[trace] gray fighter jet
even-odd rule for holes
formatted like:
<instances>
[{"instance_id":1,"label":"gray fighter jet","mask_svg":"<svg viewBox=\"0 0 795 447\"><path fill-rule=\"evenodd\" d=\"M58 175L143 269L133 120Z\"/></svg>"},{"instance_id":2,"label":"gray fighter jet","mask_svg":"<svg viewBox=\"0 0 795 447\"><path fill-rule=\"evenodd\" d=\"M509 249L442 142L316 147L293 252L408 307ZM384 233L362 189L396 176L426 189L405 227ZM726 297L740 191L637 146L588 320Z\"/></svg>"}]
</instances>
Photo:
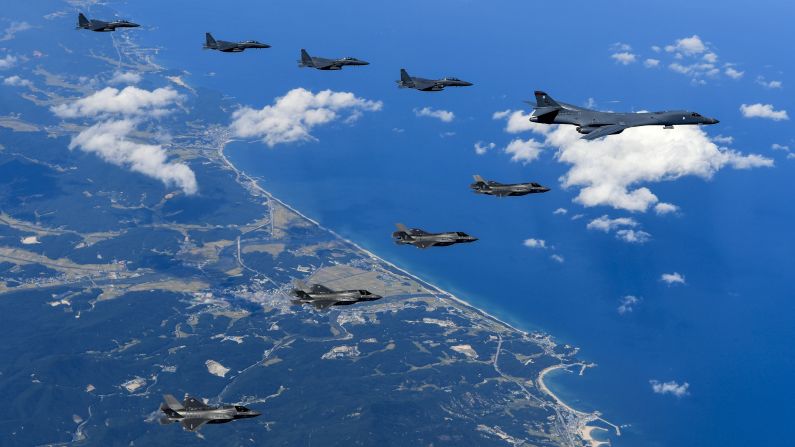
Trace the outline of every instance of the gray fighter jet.
<instances>
[{"instance_id":1,"label":"gray fighter jet","mask_svg":"<svg viewBox=\"0 0 795 447\"><path fill-rule=\"evenodd\" d=\"M236 405L209 406L200 400L189 396L181 403L173 395L167 394L163 396L164 402L159 409L166 415L160 419L160 423L164 425L179 422L186 431L195 431L205 424L218 424L230 422L237 419L251 418L256 417L261 415L261 413L249 409L244 406Z\"/></svg>"},{"instance_id":2,"label":"gray fighter jet","mask_svg":"<svg viewBox=\"0 0 795 447\"><path fill-rule=\"evenodd\" d=\"M382 298L381 296L372 293L366 290L351 290L335 291L319 284L315 284L310 288L304 283L300 281L295 281L295 287L291 293L298 298L292 302L295 304L310 304L321 310L325 310L332 306L337 306L350 305L364 301L374 301Z\"/></svg>"},{"instance_id":3,"label":"gray fighter jet","mask_svg":"<svg viewBox=\"0 0 795 447\"><path fill-rule=\"evenodd\" d=\"M85 29L97 32L109 32L114 31L118 28L131 28L138 27L141 25L125 20L120 20L108 22L95 19L88 19L83 13L79 13L78 18L78 24L77 29Z\"/></svg>"},{"instance_id":4,"label":"gray fighter jet","mask_svg":"<svg viewBox=\"0 0 795 447\"><path fill-rule=\"evenodd\" d=\"M257 41L251 40L239 42L232 42L214 39L212 35L207 31L205 44L202 48L216 50L223 52L242 52L246 49L253 48L269 48L272 46Z\"/></svg>"},{"instance_id":5,"label":"gray fighter jet","mask_svg":"<svg viewBox=\"0 0 795 447\"><path fill-rule=\"evenodd\" d=\"M474 84L452 77L445 77L440 79L434 80L410 76L405 69L401 69L400 72L401 79L397 83L399 88L410 88L422 91L442 91L445 87L456 86L471 86Z\"/></svg>"},{"instance_id":6,"label":"gray fighter jet","mask_svg":"<svg viewBox=\"0 0 795 447\"><path fill-rule=\"evenodd\" d=\"M534 182L515 184L505 184L490 180L484 180L480 175L474 175L475 182L469 186L475 193L488 195L492 195L500 197L511 196L523 196L529 194L550 192L550 189Z\"/></svg>"},{"instance_id":7,"label":"gray fighter jet","mask_svg":"<svg viewBox=\"0 0 795 447\"><path fill-rule=\"evenodd\" d=\"M420 229L409 229L404 224L396 224L398 231L394 232L392 236L397 244L402 245L411 245L423 249L434 246L447 246L459 243L469 243L479 240L463 232L429 233Z\"/></svg>"},{"instance_id":8,"label":"gray fighter jet","mask_svg":"<svg viewBox=\"0 0 795 447\"><path fill-rule=\"evenodd\" d=\"M345 57L337 59L330 59L319 57L311 57L305 49L301 49L301 60L299 61L299 67L308 67L320 70L340 70L345 66L360 66L369 65L368 62L351 57Z\"/></svg>"},{"instance_id":9,"label":"gray fighter jet","mask_svg":"<svg viewBox=\"0 0 795 447\"><path fill-rule=\"evenodd\" d=\"M718 124L718 120L713 118L705 117L697 113L683 110L654 112L626 113L601 112L557 102L544 92L535 91L536 103L529 121L547 124L567 124L576 125L579 133L584 134L583 139L592 140L611 135L619 134L628 128L640 126L660 125L667 129L672 129L674 125L687 125Z\"/></svg>"}]
</instances>

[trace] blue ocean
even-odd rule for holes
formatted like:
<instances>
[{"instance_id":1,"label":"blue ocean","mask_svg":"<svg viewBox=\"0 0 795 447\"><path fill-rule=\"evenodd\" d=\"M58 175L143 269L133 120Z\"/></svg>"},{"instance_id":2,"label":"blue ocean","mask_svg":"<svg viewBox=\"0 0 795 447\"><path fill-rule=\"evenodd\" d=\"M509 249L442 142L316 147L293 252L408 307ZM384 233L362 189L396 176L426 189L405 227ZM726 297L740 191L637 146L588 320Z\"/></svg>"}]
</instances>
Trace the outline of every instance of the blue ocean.
<instances>
[{"instance_id":1,"label":"blue ocean","mask_svg":"<svg viewBox=\"0 0 795 447\"><path fill-rule=\"evenodd\" d=\"M779 2L672 2L656 5L626 1L599 3L475 2L471 1L403 2L206 2L183 1L118 5L125 15L152 25L158 32L135 34L144 45L163 47L157 60L200 92L226 95L243 105L260 108L292 89L350 91L363 98L383 101L383 110L366 114L353 124L338 123L312 131L316 141L270 148L258 141L235 141L225 151L234 164L259 180L264 188L318 222L403 268L522 329L548 331L559 341L581 347L580 358L599 365L584 374L552 374L551 388L576 409L601 411L606 419L623 427L621 437L610 436L613 446L709 446L781 445L786 442L795 393L789 383L795 372L795 286L792 281L795 268L795 209L792 198L795 161L769 149L773 143L792 144L792 124L744 119L738 109L741 103L773 102L782 109L795 109L792 94L791 22L795 6ZM722 169L711 179L688 177L646 185L657 195L681 207L677 216L630 212L573 203L577 188L562 189L559 179L568 169L549 149L530 164L513 163L501 150L511 138L493 112L525 109L534 89L544 89L565 101L584 106L592 97L599 107L620 110L690 108L721 119L708 133L734 136L732 147L774 158L776 167L746 170ZM616 64L610 57L612 44L626 41L642 51L697 33L725 58L747 73L739 83L725 78L700 86L664 67L654 70ZM389 237L397 222L431 231L464 231L481 239L473 244L425 250L395 245ZM505 182L536 181L553 188L544 195L502 199L474 195L468 188L473 173ZM604 215L635 218L652 237L646 244L627 244L610 234L586 229L587 222ZM399 68L427 77L452 75L475 83L473 87L430 93L396 89ZM321 56L356 56L373 64L332 73L296 68L301 47ZM273 45L272 49L235 54L201 51L205 30L227 40L257 39ZM655 393L650 381L688 383L687 395ZM416 117L414 110L427 107L455 112L453 122ZM756 85L755 76L783 78L784 88L774 91ZM621 299L629 294L639 299L631 313L618 314ZM660 275L674 271L683 274L687 283L667 285ZM483 155L474 154L477 141L495 142L496 148ZM527 238L544 239L547 249L531 249L522 244Z\"/></svg>"}]
</instances>

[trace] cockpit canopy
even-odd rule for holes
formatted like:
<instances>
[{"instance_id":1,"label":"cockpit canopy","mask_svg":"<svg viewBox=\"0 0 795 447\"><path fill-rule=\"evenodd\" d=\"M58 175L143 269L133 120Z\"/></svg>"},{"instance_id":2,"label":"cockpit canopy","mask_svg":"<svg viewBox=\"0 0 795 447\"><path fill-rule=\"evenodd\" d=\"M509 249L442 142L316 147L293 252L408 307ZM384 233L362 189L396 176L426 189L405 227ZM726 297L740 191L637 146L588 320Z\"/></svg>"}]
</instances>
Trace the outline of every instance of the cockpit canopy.
<instances>
[{"instance_id":1,"label":"cockpit canopy","mask_svg":"<svg viewBox=\"0 0 795 447\"><path fill-rule=\"evenodd\" d=\"M456 235L459 237L469 237L469 235L463 232L456 232Z\"/></svg>"},{"instance_id":2,"label":"cockpit canopy","mask_svg":"<svg viewBox=\"0 0 795 447\"><path fill-rule=\"evenodd\" d=\"M450 81L460 81L460 79L453 77L445 77L441 80Z\"/></svg>"},{"instance_id":3,"label":"cockpit canopy","mask_svg":"<svg viewBox=\"0 0 795 447\"><path fill-rule=\"evenodd\" d=\"M530 183L532 187L542 187L542 185L539 185L541 184L534 182L532 182Z\"/></svg>"},{"instance_id":4,"label":"cockpit canopy","mask_svg":"<svg viewBox=\"0 0 795 447\"><path fill-rule=\"evenodd\" d=\"M340 60L351 61L356 61L357 59L353 57L344 57Z\"/></svg>"},{"instance_id":5,"label":"cockpit canopy","mask_svg":"<svg viewBox=\"0 0 795 447\"><path fill-rule=\"evenodd\" d=\"M703 116L699 114L694 112L695 113L691 113L691 117L697 118L701 118Z\"/></svg>"},{"instance_id":6,"label":"cockpit canopy","mask_svg":"<svg viewBox=\"0 0 795 447\"><path fill-rule=\"evenodd\" d=\"M250 410L244 406L241 406L237 405L234 407L237 412L246 413L244 412L249 412L252 410Z\"/></svg>"}]
</instances>

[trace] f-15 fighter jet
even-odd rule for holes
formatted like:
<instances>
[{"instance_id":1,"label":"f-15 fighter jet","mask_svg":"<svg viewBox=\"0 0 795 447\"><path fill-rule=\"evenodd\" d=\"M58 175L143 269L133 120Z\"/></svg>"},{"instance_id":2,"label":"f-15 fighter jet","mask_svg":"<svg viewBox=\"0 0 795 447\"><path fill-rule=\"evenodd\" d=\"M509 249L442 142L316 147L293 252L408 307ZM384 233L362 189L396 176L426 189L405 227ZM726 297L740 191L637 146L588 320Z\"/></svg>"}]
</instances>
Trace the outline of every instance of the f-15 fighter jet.
<instances>
[{"instance_id":1,"label":"f-15 fighter jet","mask_svg":"<svg viewBox=\"0 0 795 447\"><path fill-rule=\"evenodd\" d=\"M569 124L577 126L576 130L583 135L582 139L592 140L611 135L619 134L630 127L660 125L667 129L672 129L674 125L704 125L717 124L719 120L700 115L699 113L682 110L653 112L631 113L618 113L597 111L557 102L544 92L535 91L536 103L529 121L547 124Z\"/></svg>"},{"instance_id":2,"label":"f-15 fighter jet","mask_svg":"<svg viewBox=\"0 0 795 447\"><path fill-rule=\"evenodd\" d=\"M422 91L442 91L445 87L456 86L471 86L474 84L452 77L446 77L434 80L410 76L405 69L401 69L400 72L401 79L397 83L399 88L410 88Z\"/></svg>"},{"instance_id":3,"label":"f-15 fighter jet","mask_svg":"<svg viewBox=\"0 0 795 447\"><path fill-rule=\"evenodd\" d=\"M411 245L423 249L434 246L447 246L459 243L467 243L479 240L463 232L429 233L420 229L409 229L404 224L396 224L398 231L394 232L392 236L397 244L404 245Z\"/></svg>"},{"instance_id":4,"label":"f-15 fighter jet","mask_svg":"<svg viewBox=\"0 0 795 447\"><path fill-rule=\"evenodd\" d=\"M109 32L114 31L118 28L129 28L140 27L140 25L126 20L120 20L108 22L95 19L88 19L83 13L79 13L78 18L78 24L77 29L85 29L97 32Z\"/></svg>"},{"instance_id":5,"label":"f-15 fighter jet","mask_svg":"<svg viewBox=\"0 0 795 447\"><path fill-rule=\"evenodd\" d=\"M210 406L198 399L189 396L181 403L172 395L166 394L160 408L165 415L160 420L160 424L170 424L178 421L186 431L195 431L205 424L218 424L230 422L237 419L253 418L261 415L261 413L251 410L244 406L238 405L230 405Z\"/></svg>"},{"instance_id":6,"label":"f-15 fighter jet","mask_svg":"<svg viewBox=\"0 0 795 447\"><path fill-rule=\"evenodd\" d=\"M232 42L214 39L212 35L208 32L206 35L206 41L203 47L205 49L217 50L223 52L241 52L250 48L270 48L271 46L254 40L250 40L239 42Z\"/></svg>"},{"instance_id":7,"label":"f-15 fighter jet","mask_svg":"<svg viewBox=\"0 0 795 447\"><path fill-rule=\"evenodd\" d=\"M345 66L360 66L369 65L368 62L351 57L345 57L337 59L330 59L310 56L305 49L301 49L301 59L299 62L299 67L308 67L320 70L340 70Z\"/></svg>"},{"instance_id":8,"label":"f-15 fighter jet","mask_svg":"<svg viewBox=\"0 0 795 447\"><path fill-rule=\"evenodd\" d=\"M484 180L480 175L474 175L475 182L469 186L475 193L502 197L507 196L521 196L529 194L549 192L551 189L534 182L514 184L505 184L490 180Z\"/></svg>"}]
</instances>

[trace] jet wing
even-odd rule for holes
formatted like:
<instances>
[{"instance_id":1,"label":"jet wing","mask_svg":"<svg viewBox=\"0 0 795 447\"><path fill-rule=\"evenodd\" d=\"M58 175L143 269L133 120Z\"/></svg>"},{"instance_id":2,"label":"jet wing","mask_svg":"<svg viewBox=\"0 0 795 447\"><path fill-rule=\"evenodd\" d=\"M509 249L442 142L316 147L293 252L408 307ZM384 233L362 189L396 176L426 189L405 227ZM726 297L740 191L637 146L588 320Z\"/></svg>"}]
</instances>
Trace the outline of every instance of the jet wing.
<instances>
[{"instance_id":1,"label":"jet wing","mask_svg":"<svg viewBox=\"0 0 795 447\"><path fill-rule=\"evenodd\" d=\"M434 241L419 241L415 243L415 246L419 247L419 248L423 249L436 245L436 242Z\"/></svg>"},{"instance_id":2,"label":"jet wing","mask_svg":"<svg viewBox=\"0 0 795 447\"><path fill-rule=\"evenodd\" d=\"M217 41L217 46L220 51L225 51L234 49L240 46L236 43L232 42L221 41Z\"/></svg>"},{"instance_id":3,"label":"jet wing","mask_svg":"<svg viewBox=\"0 0 795 447\"><path fill-rule=\"evenodd\" d=\"M311 304L319 310L326 310L328 309L336 303L333 301L316 301Z\"/></svg>"},{"instance_id":4,"label":"jet wing","mask_svg":"<svg viewBox=\"0 0 795 447\"><path fill-rule=\"evenodd\" d=\"M631 126L624 125L620 124L610 125L601 127L594 131L587 134L582 137L582 139L587 140L593 140L610 135L619 134Z\"/></svg>"},{"instance_id":5,"label":"jet wing","mask_svg":"<svg viewBox=\"0 0 795 447\"><path fill-rule=\"evenodd\" d=\"M435 81L418 79L414 79L415 88L421 90L429 89L435 87L438 83Z\"/></svg>"},{"instance_id":6,"label":"jet wing","mask_svg":"<svg viewBox=\"0 0 795 447\"><path fill-rule=\"evenodd\" d=\"M205 410L211 408L202 401L196 398L192 397L186 397L183 402L183 407L188 410Z\"/></svg>"},{"instance_id":7,"label":"jet wing","mask_svg":"<svg viewBox=\"0 0 795 447\"><path fill-rule=\"evenodd\" d=\"M320 58L315 57L313 60L314 67L318 69L323 69L328 68L334 65L335 65L336 61L335 60Z\"/></svg>"},{"instance_id":8,"label":"jet wing","mask_svg":"<svg viewBox=\"0 0 795 447\"><path fill-rule=\"evenodd\" d=\"M329 288L319 284L314 284L311 289L311 293L333 293L334 291L330 289Z\"/></svg>"},{"instance_id":9,"label":"jet wing","mask_svg":"<svg viewBox=\"0 0 795 447\"><path fill-rule=\"evenodd\" d=\"M180 423L184 429L192 432L197 430L203 425L208 422L208 419L192 418L187 418L185 419L181 419Z\"/></svg>"}]
</instances>

